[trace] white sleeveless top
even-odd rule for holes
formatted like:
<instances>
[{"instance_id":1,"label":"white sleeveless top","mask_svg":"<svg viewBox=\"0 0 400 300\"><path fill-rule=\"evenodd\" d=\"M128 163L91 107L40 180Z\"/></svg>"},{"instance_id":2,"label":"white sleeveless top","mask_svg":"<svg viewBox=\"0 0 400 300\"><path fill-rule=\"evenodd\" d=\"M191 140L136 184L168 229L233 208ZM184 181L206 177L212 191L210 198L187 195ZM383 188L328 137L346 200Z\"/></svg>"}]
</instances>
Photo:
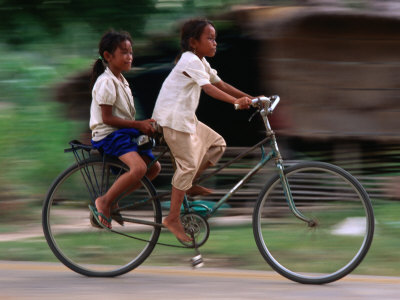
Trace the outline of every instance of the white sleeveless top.
<instances>
[{"instance_id":1,"label":"white sleeveless top","mask_svg":"<svg viewBox=\"0 0 400 300\"><path fill-rule=\"evenodd\" d=\"M168 127L175 130L190 133L196 133L196 126L198 121L195 112L198 106L201 92L201 86L208 84L216 83L221 80L217 75L217 71L211 68L209 63L204 58L200 60L199 57L190 51L183 53L178 62L164 82L158 96L153 113L152 118L156 120L158 124L164 127ZM183 75L185 71L190 77Z\"/></svg>"}]
</instances>

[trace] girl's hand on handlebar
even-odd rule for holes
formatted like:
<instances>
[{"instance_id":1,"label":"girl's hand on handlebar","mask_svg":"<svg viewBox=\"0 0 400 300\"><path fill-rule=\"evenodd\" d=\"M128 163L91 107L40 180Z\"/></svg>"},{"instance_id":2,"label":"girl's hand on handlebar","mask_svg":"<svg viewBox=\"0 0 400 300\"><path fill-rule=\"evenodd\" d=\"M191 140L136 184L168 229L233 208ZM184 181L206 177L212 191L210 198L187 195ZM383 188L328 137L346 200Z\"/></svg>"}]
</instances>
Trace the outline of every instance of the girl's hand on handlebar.
<instances>
[{"instance_id":1,"label":"girl's hand on handlebar","mask_svg":"<svg viewBox=\"0 0 400 300\"><path fill-rule=\"evenodd\" d=\"M234 104L239 106L239 109L249 109L252 102L250 98L246 97L241 97L236 100Z\"/></svg>"},{"instance_id":2,"label":"girl's hand on handlebar","mask_svg":"<svg viewBox=\"0 0 400 300\"><path fill-rule=\"evenodd\" d=\"M155 132L155 127L156 121L153 119L146 119L148 120L138 121L137 122L137 129L149 136L152 136Z\"/></svg>"}]
</instances>

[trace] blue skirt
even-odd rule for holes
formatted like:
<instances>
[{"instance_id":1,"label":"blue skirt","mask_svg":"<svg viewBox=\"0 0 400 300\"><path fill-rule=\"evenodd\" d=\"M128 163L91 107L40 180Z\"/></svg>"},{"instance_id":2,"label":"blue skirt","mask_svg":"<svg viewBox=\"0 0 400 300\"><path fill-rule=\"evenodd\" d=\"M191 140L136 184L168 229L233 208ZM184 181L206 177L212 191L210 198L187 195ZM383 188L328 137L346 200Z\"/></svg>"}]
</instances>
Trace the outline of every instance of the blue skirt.
<instances>
[{"instance_id":1,"label":"blue skirt","mask_svg":"<svg viewBox=\"0 0 400 300\"><path fill-rule=\"evenodd\" d=\"M100 141L91 141L94 148L98 149L108 155L119 157L129 152L136 152L143 156L144 155L148 157L152 160L155 159L151 149L141 149L135 141L135 138L143 134L139 130L132 128L124 128L115 131L108 135Z\"/></svg>"}]
</instances>

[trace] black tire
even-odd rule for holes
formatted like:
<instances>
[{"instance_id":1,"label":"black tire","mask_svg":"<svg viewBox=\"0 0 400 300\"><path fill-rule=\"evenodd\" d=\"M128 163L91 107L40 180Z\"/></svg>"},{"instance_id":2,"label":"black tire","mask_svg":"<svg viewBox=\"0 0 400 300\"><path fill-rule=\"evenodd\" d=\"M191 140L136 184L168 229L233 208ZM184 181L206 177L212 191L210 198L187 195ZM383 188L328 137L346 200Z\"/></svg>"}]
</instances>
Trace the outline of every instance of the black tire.
<instances>
[{"instance_id":1,"label":"black tire","mask_svg":"<svg viewBox=\"0 0 400 300\"><path fill-rule=\"evenodd\" d=\"M295 205L303 215L315 221L309 224L295 217L287 204L279 175L275 176L268 181L259 195L253 215L253 231L257 246L263 257L273 269L288 279L305 284L322 284L332 282L341 278L353 271L360 263L368 252L373 238L374 228L374 218L372 206L366 191L354 177L339 167L330 164L318 162L304 162L285 169L284 173L288 181Z\"/></svg>"},{"instance_id":2,"label":"black tire","mask_svg":"<svg viewBox=\"0 0 400 300\"><path fill-rule=\"evenodd\" d=\"M130 271L140 265L152 252L159 237L161 227L125 222L123 227L115 221L112 222L113 230L119 231L141 239L137 240L102 229L91 225L89 205L100 195L105 193L115 180L128 168L118 160L108 160L104 165L101 157L93 157L87 159L79 164L74 164L57 177L51 186L44 202L42 214L42 226L48 244L55 255L63 264L74 271L87 276L102 277L109 277L118 276ZM156 195L156 191L150 181L144 177L139 188L133 192L120 196L118 203L120 208L142 201L134 207L130 207L120 212L123 217L142 219L153 222L161 223L162 216L160 203L158 199L143 201Z\"/></svg>"}]
</instances>

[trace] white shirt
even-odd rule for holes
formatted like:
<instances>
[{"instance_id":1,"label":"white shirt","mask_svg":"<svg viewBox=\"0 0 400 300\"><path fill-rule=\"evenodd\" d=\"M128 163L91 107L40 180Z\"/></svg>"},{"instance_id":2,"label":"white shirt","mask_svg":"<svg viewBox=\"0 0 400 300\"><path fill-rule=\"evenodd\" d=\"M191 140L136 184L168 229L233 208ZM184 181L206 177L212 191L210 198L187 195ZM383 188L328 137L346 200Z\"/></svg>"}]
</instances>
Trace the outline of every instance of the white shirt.
<instances>
[{"instance_id":1,"label":"white shirt","mask_svg":"<svg viewBox=\"0 0 400 300\"><path fill-rule=\"evenodd\" d=\"M158 96L153 113L152 118L156 120L158 124L164 127L168 127L178 131L192 133L196 133L196 126L198 121L195 112L198 106L201 92L201 86L208 84L216 83L221 80L217 75L217 71L211 68L209 63L204 58L200 60L199 57L190 51L183 53L178 62L164 82ZM185 71L190 77L183 75Z\"/></svg>"},{"instance_id":2,"label":"white shirt","mask_svg":"<svg viewBox=\"0 0 400 300\"><path fill-rule=\"evenodd\" d=\"M107 66L104 72L97 78L92 91L92 100L90 112L90 128L92 131L92 138L94 141L98 141L104 138L109 134L119 129L103 123L102 117L102 113L100 105L112 105L112 113L113 115L126 120L135 120L135 115L136 111L134 105L133 97L128 83L122 75L123 82L120 81L111 71Z\"/></svg>"}]
</instances>

